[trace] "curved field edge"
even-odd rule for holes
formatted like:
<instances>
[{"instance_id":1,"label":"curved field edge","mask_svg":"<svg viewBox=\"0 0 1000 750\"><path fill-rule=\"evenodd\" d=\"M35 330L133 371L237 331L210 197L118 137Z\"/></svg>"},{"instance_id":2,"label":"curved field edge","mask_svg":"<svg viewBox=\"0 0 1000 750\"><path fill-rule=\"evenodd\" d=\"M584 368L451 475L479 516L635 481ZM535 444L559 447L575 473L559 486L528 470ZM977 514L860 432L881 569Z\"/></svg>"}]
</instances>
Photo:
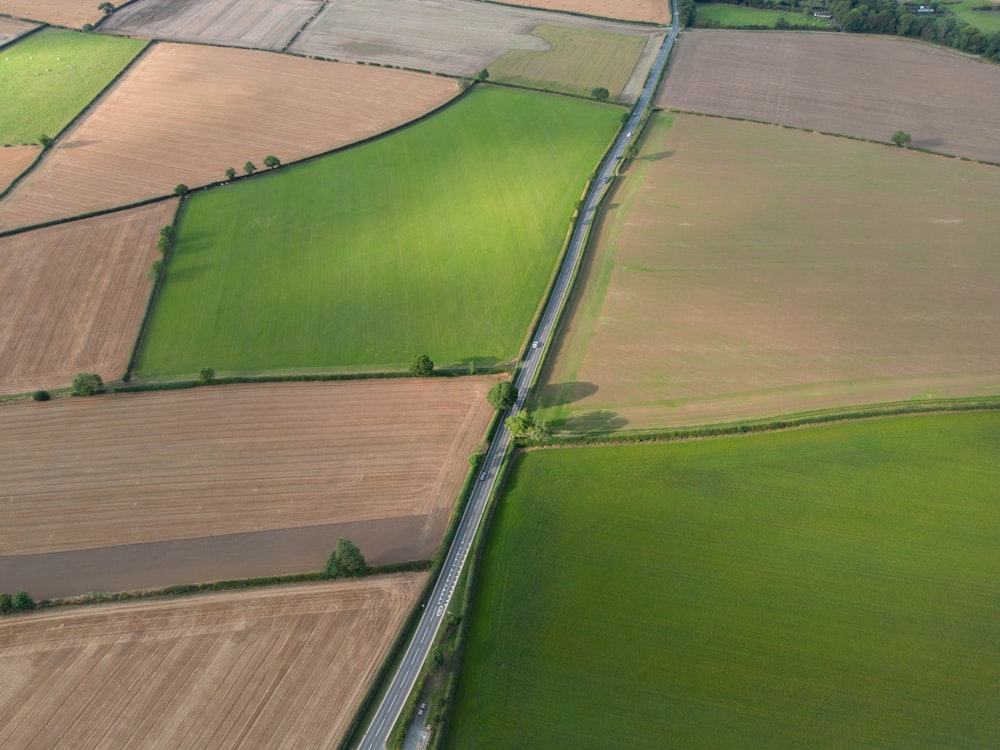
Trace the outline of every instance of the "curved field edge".
<instances>
[{"instance_id":1,"label":"curved field edge","mask_svg":"<svg viewBox=\"0 0 1000 750\"><path fill-rule=\"evenodd\" d=\"M146 41L96 35L62 29L46 28L4 48L0 63L4 85L5 104L0 113L0 142L7 144L36 144L43 133L55 137L145 47Z\"/></svg>"},{"instance_id":2,"label":"curved field edge","mask_svg":"<svg viewBox=\"0 0 1000 750\"><path fill-rule=\"evenodd\" d=\"M1000 193L1000 174L994 168L876 145L749 123L687 115L659 115L645 137L641 153L616 185L615 202L603 217L565 327L549 347L554 357L533 400L542 417L569 434L607 433L757 420L773 415L855 408L859 403L926 402L965 397L989 398L1000 393L1000 352L989 333L999 312L993 239L1000 228L991 204Z\"/></svg>"},{"instance_id":3,"label":"curved field edge","mask_svg":"<svg viewBox=\"0 0 1000 750\"><path fill-rule=\"evenodd\" d=\"M143 379L177 379L211 365L220 375L286 371L372 371L406 368L414 356L426 352L438 366L498 365L516 357L563 246L574 203L620 121L620 109L573 99L487 86L474 91L432 117L384 138L267 176L195 195L184 204L175 246L137 363L136 376Z\"/></svg>"},{"instance_id":4,"label":"curved field edge","mask_svg":"<svg viewBox=\"0 0 1000 750\"><path fill-rule=\"evenodd\" d=\"M4 747L19 747L36 742L47 747L151 747L196 748L247 743L252 746L336 747L349 727L353 715L427 578L425 572L316 584L66 610L54 610L0 620L0 652L10 670L0 702L6 720L0 734Z\"/></svg>"},{"instance_id":5,"label":"curved field edge","mask_svg":"<svg viewBox=\"0 0 1000 750\"><path fill-rule=\"evenodd\" d=\"M489 530L447 747L547 747L569 743L582 748L616 745L709 747L842 746L847 730L852 744L886 747L991 746L1000 735L1000 721L990 707L1000 686L993 666L1000 657L1000 638L993 624L1000 613L997 508L992 467L1000 444L1000 414L967 414L847 423L794 432L670 445L533 451L518 458Z\"/></svg>"}]
</instances>

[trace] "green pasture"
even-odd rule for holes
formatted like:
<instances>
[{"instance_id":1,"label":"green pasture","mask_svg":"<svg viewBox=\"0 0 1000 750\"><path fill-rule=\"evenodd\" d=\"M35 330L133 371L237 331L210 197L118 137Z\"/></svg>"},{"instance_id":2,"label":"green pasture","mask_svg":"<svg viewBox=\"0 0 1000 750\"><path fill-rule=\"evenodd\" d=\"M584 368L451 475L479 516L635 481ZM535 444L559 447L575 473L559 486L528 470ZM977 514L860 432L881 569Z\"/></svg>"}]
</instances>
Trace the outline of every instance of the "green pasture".
<instances>
[{"instance_id":1,"label":"green pasture","mask_svg":"<svg viewBox=\"0 0 1000 750\"><path fill-rule=\"evenodd\" d=\"M491 80L585 96L589 96L595 87L607 88L613 98L619 97L627 83L647 41L645 36L544 25L533 28L533 33L550 43L551 47L548 51L516 50L508 51L489 66Z\"/></svg>"},{"instance_id":2,"label":"green pasture","mask_svg":"<svg viewBox=\"0 0 1000 750\"><path fill-rule=\"evenodd\" d=\"M481 87L431 118L389 136L314 161L193 195L183 209L175 247L137 365L137 375L146 378L189 376L208 366L220 373L326 370L378 370L406 368L416 354L427 353L438 366L488 365L513 359L522 346L562 248L575 202L621 120L619 108L568 98L494 87Z\"/></svg>"},{"instance_id":3,"label":"green pasture","mask_svg":"<svg viewBox=\"0 0 1000 750\"><path fill-rule=\"evenodd\" d=\"M722 27L764 26L774 28L779 18L784 18L789 26L804 26L825 28L829 26L827 20L813 17L811 12L805 14L800 10L781 11L718 3L706 3L698 2L696 6L696 22L716 22Z\"/></svg>"},{"instance_id":4,"label":"green pasture","mask_svg":"<svg viewBox=\"0 0 1000 750\"><path fill-rule=\"evenodd\" d=\"M1000 31L1000 7L995 7L991 10L976 10L990 4L989 0L957 0L948 3L945 7L963 21L983 31L988 32Z\"/></svg>"},{"instance_id":5,"label":"green pasture","mask_svg":"<svg viewBox=\"0 0 1000 750\"><path fill-rule=\"evenodd\" d=\"M0 110L0 142L9 145L38 143L42 133L54 137L145 47L146 41L84 33L61 29L44 29L0 51L0 89L3 93L4 105Z\"/></svg>"},{"instance_id":6,"label":"green pasture","mask_svg":"<svg viewBox=\"0 0 1000 750\"><path fill-rule=\"evenodd\" d=\"M669 444L534 451L518 458L491 526L481 570L447 746L451 748L702 748L991 748L1000 746L1000 516L996 458L1000 453L1000 413L979 413L852 422L757 436Z\"/></svg>"}]
</instances>

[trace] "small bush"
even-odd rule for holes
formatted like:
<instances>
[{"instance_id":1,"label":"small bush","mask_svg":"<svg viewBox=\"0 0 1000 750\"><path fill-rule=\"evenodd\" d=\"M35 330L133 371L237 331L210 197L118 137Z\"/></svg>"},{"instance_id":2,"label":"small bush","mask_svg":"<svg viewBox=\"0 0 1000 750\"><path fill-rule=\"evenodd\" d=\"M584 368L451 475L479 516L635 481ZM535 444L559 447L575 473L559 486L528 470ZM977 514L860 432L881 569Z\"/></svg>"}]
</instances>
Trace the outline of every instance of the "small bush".
<instances>
[{"instance_id":1,"label":"small bush","mask_svg":"<svg viewBox=\"0 0 1000 750\"><path fill-rule=\"evenodd\" d=\"M28 611L35 608L35 603L28 593L22 589L17 592L13 597L12 601L14 610L17 611Z\"/></svg>"},{"instance_id":2,"label":"small bush","mask_svg":"<svg viewBox=\"0 0 1000 750\"><path fill-rule=\"evenodd\" d=\"M2 593L0 596L0 614L8 614L14 610L13 599L9 593Z\"/></svg>"},{"instance_id":3,"label":"small bush","mask_svg":"<svg viewBox=\"0 0 1000 750\"><path fill-rule=\"evenodd\" d=\"M214 382L215 378L215 372L213 368L207 367L201 369L199 374L201 382L205 384L209 384Z\"/></svg>"},{"instance_id":4,"label":"small bush","mask_svg":"<svg viewBox=\"0 0 1000 750\"><path fill-rule=\"evenodd\" d=\"M174 189L174 194L178 196L182 196L186 195L189 191L189 187L184 183L176 185Z\"/></svg>"},{"instance_id":5,"label":"small bush","mask_svg":"<svg viewBox=\"0 0 1000 750\"><path fill-rule=\"evenodd\" d=\"M32 395L33 400L40 402L47 401L51 399L51 394L46 390L36 390Z\"/></svg>"}]
</instances>

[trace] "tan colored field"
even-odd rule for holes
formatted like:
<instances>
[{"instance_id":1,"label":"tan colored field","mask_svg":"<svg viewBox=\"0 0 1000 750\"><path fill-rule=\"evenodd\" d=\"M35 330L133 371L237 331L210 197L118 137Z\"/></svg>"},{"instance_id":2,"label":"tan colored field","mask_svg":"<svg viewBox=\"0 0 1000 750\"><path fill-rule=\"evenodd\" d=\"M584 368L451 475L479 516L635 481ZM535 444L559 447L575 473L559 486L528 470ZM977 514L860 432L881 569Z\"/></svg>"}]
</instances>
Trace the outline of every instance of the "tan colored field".
<instances>
[{"instance_id":1,"label":"tan colored field","mask_svg":"<svg viewBox=\"0 0 1000 750\"><path fill-rule=\"evenodd\" d=\"M494 378L466 377L313 383L280 383L230 386L0 405L0 423L7 445L0 459L0 555L27 554L358 521L416 517L421 530L405 543L428 554L437 547L468 469L467 456L484 435L493 411L484 398Z\"/></svg>"},{"instance_id":2,"label":"tan colored field","mask_svg":"<svg viewBox=\"0 0 1000 750\"><path fill-rule=\"evenodd\" d=\"M1000 393L1000 255L996 252L1000 229L1000 169L906 150L764 125L690 115L660 116L643 146L642 155L617 186L566 332L554 343L555 365L545 374L538 402L551 408L545 415L578 432L714 423L875 402Z\"/></svg>"},{"instance_id":3,"label":"tan colored field","mask_svg":"<svg viewBox=\"0 0 1000 750\"><path fill-rule=\"evenodd\" d=\"M1000 145L996 124L1000 119L1000 66L980 63L956 52L910 40L865 35L789 32L688 31L679 40L657 103L675 108L713 114L721 114L888 142L897 129L910 133L913 147L1000 163Z\"/></svg>"},{"instance_id":4,"label":"tan colored field","mask_svg":"<svg viewBox=\"0 0 1000 750\"><path fill-rule=\"evenodd\" d=\"M40 150L39 146L12 146L0 148L0 193L19 175L32 164Z\"/></svg>"},{"instance_id":5,"label":"tan colored field","mask_svg":"<svg viewBox=\"0 0 1000 750\"><path fill-rule=\"evenodd\" d=\"M669 0L505 0L511 4L556 11L565 11L621 20L645 22L670 25Z\"/></svg>"},{"instance_id":6,"label":"tan colored field","mask_svg":"<svg viewBox=\"0 0 1000 750\"><path fill-rule=\"evenodd\" d=\"M193 187L222 179L231 165L241 173L247 159L261 167L264 155L273 154L286 162L354 142L416 118L448 101L459 92L456 82L442 78L399 71L323 62L256 51L187 45L156 44L96 106L61 138L39 165L0 204L0 228L24 226L171 193L179 182Z\"/></svg>"},{"instance_id":7,"label":"tan colored field","mask_svg":"<svg viewBox=\"0 0 1000 750\"><path fill-rule=\"evenodd\" d=\"M3 16L0 16L0 45L6 44L32 29L36 28L36 24L31 23ZM4 1L0 0L0 12L8 12L3 9Z\"/></svg>"},{"instance_id":8,"label":"tan colored field","mask_svg":"<svg viewBox=\"0 0 1000 750\"><path fill-rule=\"evenodd\" d=\"M159 227L171 223L177 202L170 200L135 209L0 238L0 393L15 393L41 389L68 387L78 371L96 372L108 381L120 378L125 369L152 286L145 276L153 260L160 256L156 249Z\"/></svg>"},{"instance_id":9,"label":"tan colored field","mask_svg":"<svg viewBox=\"0 0 1000 750\"><path fill-rule=\"evenodd\" d=\"M171 750L214 748L336 748L426 579L426 574L402 574L351 581L196 596L167 601L150 601L38 613L0 620L0 660L4 665L4 679L0 685L0 746L7 748L139 748Z\"/></svg>"},{"instance_id":10,"label":"tan colored field","mask_svg":"<svg viewBox=\"0 0 1000 750\"><path fill-rule=\"evenodd\" d=\"M78 29L86 22L94 23L103 15L92 0L0 0L0 13L19 18L28 19Z\"/></svg>"}]
</instances>

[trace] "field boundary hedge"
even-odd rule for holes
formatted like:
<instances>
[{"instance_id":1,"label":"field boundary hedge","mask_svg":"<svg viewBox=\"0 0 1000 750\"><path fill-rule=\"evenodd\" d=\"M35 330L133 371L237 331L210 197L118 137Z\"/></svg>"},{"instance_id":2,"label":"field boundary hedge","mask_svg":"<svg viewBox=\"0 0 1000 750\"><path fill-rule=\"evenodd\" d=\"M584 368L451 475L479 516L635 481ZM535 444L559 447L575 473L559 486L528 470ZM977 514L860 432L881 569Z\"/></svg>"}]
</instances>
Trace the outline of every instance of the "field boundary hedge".
<instances>
[{"instance_id":1,"label":"field boundary hedge","mask_svg":"<svg viewBox=\"0 0 1000 750\"><path fill-rule=\"evenodd\" d=\"M559 15L575 17L591 20L614 23L622 25L634 25L652 28L669 28L669 26L649 21L630 20L618 18L611 18L574 11L561 9L549 9L503 2L499 0L478 0L482 3L521 10L532 10Z\"/></svg>"},{"instance_id":2,"label":"field boundary hedge","mask_svg":"<svg viewBox=\"0 0 1000 750\"><path fill-rule=\"evenodd\" d=\"M22 40L46 28L52 27L49 23L20 18L1 13L1 16L30 23L37 24L36 27L28 30L19 35L13 37L5 42L0 43L0 51L9 46Z\"/></svg>"}]
</instances>

